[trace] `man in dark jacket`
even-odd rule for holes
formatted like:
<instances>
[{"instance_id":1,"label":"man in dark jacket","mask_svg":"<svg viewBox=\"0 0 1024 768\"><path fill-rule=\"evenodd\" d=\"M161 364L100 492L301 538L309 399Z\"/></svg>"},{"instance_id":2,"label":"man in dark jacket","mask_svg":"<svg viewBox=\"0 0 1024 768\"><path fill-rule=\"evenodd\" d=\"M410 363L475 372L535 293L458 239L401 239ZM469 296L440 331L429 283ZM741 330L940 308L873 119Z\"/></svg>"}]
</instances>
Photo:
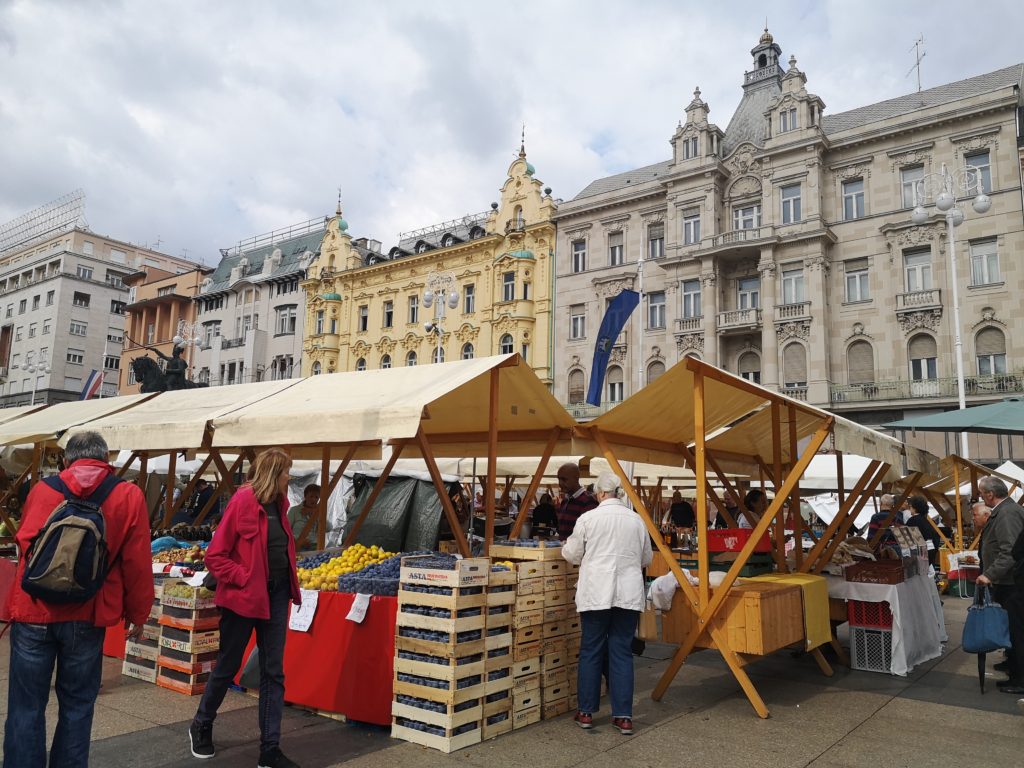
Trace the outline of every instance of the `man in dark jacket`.
<instances>
[{"instance_id":1,"label":"man in dark jacket","mask_svg":"<svg viewBox=\"0 0 1024 768\"><path fill-rule=\"evenodd\" d=\"M936 527L928 520L928 503L923 497L913 496L908 500L913 514L907 521L906 526L915 527L920 531L923 540L932 544L928 552L929 563L934 567L941 544L941 538Z\"/></svg>"},{"instance_id":2,"label":"man in dark jacket","mask_svg":"<svg viewBox=\"0 0 1024 768\"><path fill-rule=\"evenodd\" d=\"M564 541L570 536L579 517L599 505L596 498L580 485L580 471L578 465L574 463L568 463L561 466L557 472L558 485L563 495L563 500L557 511L558 528L559 538Z\"/></svg>"},{"instance_id":3,"label":"man in dark jacket","mask_svg":"<svg viewBox=\"0 0 1024 768\"><path fill-rule=\"evenodd\" d=\"M980 547L980 555L984 570L975 582L979 586L991 586L994 601L1005 607L1009 615L1012 647L1009 652L1005 664L1009 679L996 683L1001 691L1017 695L1024 694L1024 636L1024 611L1020 605L1022 594L1019 586L1015 585L1015 562L1013 550L1024 529L1024 508L1008 498L1008 489L1001 479L989 476L981 479L978 484L980 493L986 505L992 509L991 515L983 530Z\"/></svg>"},{"instance_id":4,"label":"man in dark jacket","mask_svg":"<svg viewBox=\"0 0 1024 768\"><path fill-rule=\"evenodd\" d=\"M58 716L49 765L87 766L94 706L101 680L103 641L106 627L130 621L129 638L139 638L154 601L149 526L145 498L137 485L118 482L102 505L110 569L97 594L84 602L54 604L29 596L21 587L26 558L35 538L65 496L41 481L29 492L16 540L20 555L16 579L9 596L4 618L11 620L7 718L4 743L5 766L46 766L45 714L55 662ZM80 498L88 498L114 470L107 462L108 446L97 432L84 432L71 437L64 452L67 468L59 474L67 489Z\"/></svg>"}]
</instances>

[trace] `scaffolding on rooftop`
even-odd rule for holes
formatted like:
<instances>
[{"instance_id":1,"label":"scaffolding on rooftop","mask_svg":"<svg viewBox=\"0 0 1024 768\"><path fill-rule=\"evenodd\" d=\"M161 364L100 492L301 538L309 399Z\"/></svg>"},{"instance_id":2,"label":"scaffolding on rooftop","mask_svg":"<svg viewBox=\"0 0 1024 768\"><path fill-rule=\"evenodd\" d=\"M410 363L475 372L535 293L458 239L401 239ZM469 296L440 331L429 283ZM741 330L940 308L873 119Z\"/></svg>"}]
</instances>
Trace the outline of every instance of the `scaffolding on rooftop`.
<instances>
[{"instance_id":1,"label":"scaffolding on rooftop","mask_svg":"<svg viewBox=\"0 0 1024 768\"><path fill-rule=\"evenodd\" d=\"M294 238L319 231L323 231L326 227L326 221L322 216L304 222L241 240L233 249L222 249L222 255L239 254L280 243Z\"/></svg>"},{"instance_id":2,"label":"scaffolding on rooftop","mask_svg":"<svg viewBox=\"0 0 1024 768\"><path fill-rule=\"evenodd\" d=\"M0 257L35 244L56 234L66 232L78 226L85 226L84 212L85 194L81 188L28 212L0 226Z\"/></svg>"},{"instance_id":3,"label":"scaffolding on rooftop","mask_svg":"<svg viewBox=\"0 0 1024 768\"><path fill-rule=\"evenodd\" d=\"M410 239L426 237L435 234L443 233L461 227L472 227L476 225L484 225L491 211L487 211L480 213L467 215L460 218L444 222L419 229L406 232L400 233L398 241L403 242Z\"/></svg>"}]
</instances>

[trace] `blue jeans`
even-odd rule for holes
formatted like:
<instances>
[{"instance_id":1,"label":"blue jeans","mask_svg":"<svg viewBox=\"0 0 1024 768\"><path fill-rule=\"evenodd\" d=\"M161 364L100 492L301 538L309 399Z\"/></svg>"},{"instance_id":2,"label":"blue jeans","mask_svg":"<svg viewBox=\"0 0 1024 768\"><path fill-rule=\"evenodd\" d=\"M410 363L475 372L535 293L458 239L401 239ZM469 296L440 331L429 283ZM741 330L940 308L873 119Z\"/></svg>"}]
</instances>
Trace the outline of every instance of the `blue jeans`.
<instances>
[{"instance_id":1,"label":"blue jeans","mask_svg":"<svg viewBox=\"0 0 1024 768\"><path fill-rule=\"evenodd\" d=\"M87 766L94 707L101 681L104 628L78 621L44 624L12 623L10 633L10 668L8 688L8 707L3 751L5 768L42 768L46 766L45 709L49 700L51 676L56 663L57 672L55 687L59 706L58 721L50 753L49 768Z\"/></svg>"},{"instance_id":2,"label":"blue jeans","mask_svg":"<svg viewBox=\"0 0 1024 768\"><path fill-rule=\"evenodd\" d=\"M259 653L260 684L259 689L259 724L261 732L261 750L267 751L280 745L280 727L284 705L284 682L283 657L288 623L290 615L290 582L282 581L270 588L270 619L264 620L245 617L225 608L221 608L220 633L220 645L216 665L211 673L194 721L201 724L213 724L219 708L235 676L241 667L245 650L254 629Z\"/></svg>"},{"instance_id":3,"label":"blue jeans","mask_svg":"<svg viewBox=\"0 0 1024 768\"><path fill-rule=\"evenodd\" d=\"M607 656L609 689L613 717L632 717L632 705L634 685L634 676L631 643L636 631L640 612L617 608L603 610L580 612L582 633L579 662L577 691L579 712L594 714L599 708L601 678Z\"/></svg>"}]
</instances>

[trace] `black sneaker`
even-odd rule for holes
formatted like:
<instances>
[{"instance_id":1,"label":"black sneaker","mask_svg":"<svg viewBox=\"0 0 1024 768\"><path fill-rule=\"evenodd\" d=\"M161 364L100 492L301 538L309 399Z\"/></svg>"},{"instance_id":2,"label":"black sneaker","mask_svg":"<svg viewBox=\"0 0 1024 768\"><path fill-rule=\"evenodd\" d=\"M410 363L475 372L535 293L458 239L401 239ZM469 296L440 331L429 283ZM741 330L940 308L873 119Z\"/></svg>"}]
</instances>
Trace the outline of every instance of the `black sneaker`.
<instances>
[{"instance_id":1,"label":"black sneaker","mask_svg":"<svg viewBox=\"0 0 1024 768\"><path fill-rule=\"evenodd\" d=\"M190 726L189 731L191 750L192 755L199 759L208 759L215 756L215 751L212 736L212 723L203 724L193 721Z\"/></svg>"},{"instance_id":2,"label":"black sneaker","mask_svg":"<svg viewBox=\"0 0 1024 768\"><path fill-rule=\"evenodd\" d=\"M291 760L281 751L279 747L275 747L267 751L261 750L258 764L258 768L299 768L298 764Z\"/></svg>"}]
</instances>

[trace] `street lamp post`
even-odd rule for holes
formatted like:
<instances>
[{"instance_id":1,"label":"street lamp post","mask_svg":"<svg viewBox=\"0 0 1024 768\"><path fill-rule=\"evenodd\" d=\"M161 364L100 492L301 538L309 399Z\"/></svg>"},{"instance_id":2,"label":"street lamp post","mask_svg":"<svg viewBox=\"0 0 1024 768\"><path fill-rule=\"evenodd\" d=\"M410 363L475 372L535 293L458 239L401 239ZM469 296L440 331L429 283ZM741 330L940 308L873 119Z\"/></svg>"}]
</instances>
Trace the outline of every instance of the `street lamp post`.
<instances>
[{"instance_id":1,"label":"street lamp post","mask_svg":"<svg viewBox=\"0 0 1024 768\"><path fill-rule=\"evenodd\" d=\"M930 215L922 204L932 199L937 210L945 215L952 295L955 356L959 409L966 408L957 266L955 244L955 230L964 220L964 214L959 204L973 196L972 207L977 214L986 214L991 207L991 200L983 188L981 170L970 167L949 171L943 162L940 172L927 174L914 185L914 208L911 215L912 222L916 225L926 224ZM961 432L961 456L969 458L968 436L966 432Z\"/></svg>"},{"instance_id":2,"label":"street lamp post","mask_svg":"<svg viewBox=\"0 0 1024 768\"><path fill-rule=\"evenodd\" d=\"M32 357L34 353L26 353L26 363L20 367L32 377L32 392L30 405L34 406L37 392L37 374L42 375L48 375L52 370L45 359L40 359L39 363L33 362ZM11 368L19 368L19 363L14 363Z\"/></svg>"},{"instance_id":3,"label":"street lamp post","mask_svg":"<svg viewBox=\"0 0 1024 768\"><path fill-rule=\"evenodd\" d=\"M425 323L425 329L428 334L435 333L437 338L435 357L436 362L441 362L442 337L444 332L442 325L444 321L446 307L455 309L459 301L459 295L454 289L456 278L453 272L447 271L436 271L429 274L426 278L426 289L423 295L423 302L425 309L434 306L434 320Z\"/></svg>"}]
</instances>

